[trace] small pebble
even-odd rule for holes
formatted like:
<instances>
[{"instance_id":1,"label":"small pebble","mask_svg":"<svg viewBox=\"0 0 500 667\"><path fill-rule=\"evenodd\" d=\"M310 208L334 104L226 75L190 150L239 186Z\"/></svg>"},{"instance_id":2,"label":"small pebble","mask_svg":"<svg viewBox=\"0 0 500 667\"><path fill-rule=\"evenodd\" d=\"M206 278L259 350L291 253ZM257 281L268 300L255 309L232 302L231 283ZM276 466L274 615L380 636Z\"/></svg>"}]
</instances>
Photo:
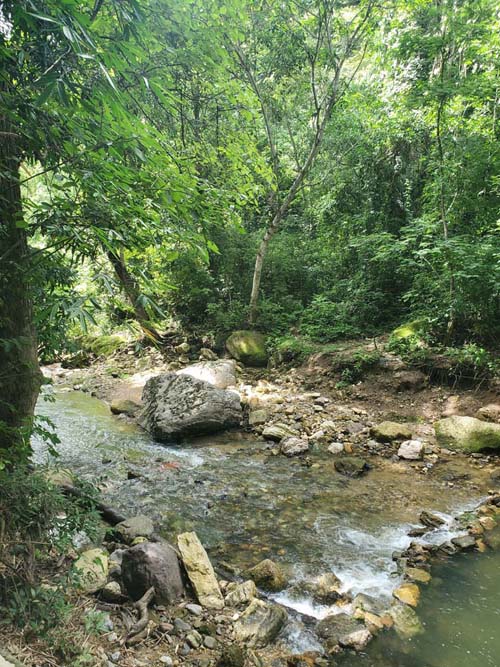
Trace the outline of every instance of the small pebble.
<instances>
[{"instance_id":1,"label":"small pebble","mask_svg":"<svg viewBox=\"0 0 500 667\"><path fill-rule=\"evenodd\" d=\"M196 604L187 604L186 607L185 607L187 611L196 616L200 616L201 615L203 610L201 606Z\"/></svg>"}]
</instances>

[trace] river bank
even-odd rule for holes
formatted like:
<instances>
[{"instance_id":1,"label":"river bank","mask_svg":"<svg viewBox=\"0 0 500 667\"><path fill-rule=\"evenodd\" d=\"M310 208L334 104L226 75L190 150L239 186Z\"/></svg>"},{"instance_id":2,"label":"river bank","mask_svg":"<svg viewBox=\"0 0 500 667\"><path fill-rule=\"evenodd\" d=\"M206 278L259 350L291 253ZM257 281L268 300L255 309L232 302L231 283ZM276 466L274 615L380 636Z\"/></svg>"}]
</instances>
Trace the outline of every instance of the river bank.
<instances>
[{"instance_id":1,"label":"river bank","mask_svg":"<svg viewBox=\"0 0 500 667\"><path fill-rule=\"evenodd\" d=\"M126 361L113 360L96 368L68 371L56 368L56 404L41 404L40 411L52 417L61 435L61 462L83 476L99 482L103 495L129 515L144 513L153 518L170 542L181 532L195 529L216 566L240 577L263 558L271 558L284 570L288 585L270 598L291 610L293 622L278 643L280 655L269 654L267 664L301 664L283 656L313 650L305 665L326 659L320 642L307 625L344 609L315 601L309 583L320 575L334 573L342 581L345 604L361 593L390 604L393 591L404 581L405 553L413 539L408 533L424 528L418 519L422 511L435 512L444 520L443 526L426 534L435 546L465 532L467 525L453 526L453 516L478 504L497 483L498 459L486 454L467 456L436 446L431 423L454 405L473 413L493 399L491 391L453 391L443 387L429 386L417 375L400 377L404 370L379 366L354 386L338 388L338 381L313 360L299 369L258 370L238 369L238 388L245 404L246 419L263 410L267 418L246 426L243 431L186 442L182 447L158 446L126 416L113 417L103 404L88 395L92 392L113 401L133 398L126 388L139 385L137 374L115 369ZM398 456L402 437L381 443L372 434L374 427L388 419L404 426L426 445L421 457L409 460ZM289 458L281 453L279 443L261 435L266 429L293 428L308 444L307 452ZM215 664L227 639L202 658L192 647L183 657L175 648L173 659L188 664ZM148 641L141 649L121 656L119 665L140 664L141 659L160 660ZM367 462L367 467L356 477L339 472L339 462L354 458ZM152 369L149 359L139 371L141 378L166 368L163 363ZM47 459L42 445L36 450L39 463ZM226 622L232 627L236 610ZM87 396L73 389L88 390Z\"/></svg>"}]
</instances>

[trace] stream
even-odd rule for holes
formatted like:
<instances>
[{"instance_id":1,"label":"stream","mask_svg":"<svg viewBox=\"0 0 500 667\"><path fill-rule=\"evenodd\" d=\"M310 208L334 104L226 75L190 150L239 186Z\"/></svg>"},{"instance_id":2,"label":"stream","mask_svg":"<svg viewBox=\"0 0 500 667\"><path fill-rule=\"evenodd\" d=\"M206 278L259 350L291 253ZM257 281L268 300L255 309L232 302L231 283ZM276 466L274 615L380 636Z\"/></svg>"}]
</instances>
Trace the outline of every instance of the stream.
<instances>
[{"instance_id":1,"label":"stream","mask_svg":"<svg viewBox=\"0 0 500 667\"><path fill-rule=\"evenodd\" d=\"M393 551L406 549L412 538L407 537L409 528L420 525L417 517L423 508L447 518L446 526L427 535L425 540L440 543L457 534L450 516L475 506L488 488L472 469L460 470L458 461L448 465L442 474L430 477L382 463L360 479L347 479L334 471L332 455L319 452L311 454L312 466L304 466L300 460L269 455L268 444L242 434L231 433L178 446L159 445L132 423L112 416L106 404L81 392L49 389L38 405L38 412L50 418L60 439L58 465L74 470L79 476L98 484L107 501L128 516L145 512L159 524L162 534L171 539L184 530L196 531L214 562L241 570L268 557L281 563L289 577L289 587L273 598L301 613L318 618L340 609L317 605L300 585L323 573L333 571L354 596L358 591L390 601L392 591L399 581L392 558ZM433 632L411 642L374 641L365 657L346 658L342 665L417 667L496 667L500 664L499 613L499 555L490 553L479 558L460 557L441 567L423 600L421 617L425 624L432 624ZM313 634L291 625L286 640L297 652L318 648ZM34 441L35 459L38 464L54 464L44 442ZM467 484L448 483L451 465L456 476L467 475ZM478 642L483 646L480 660L474 661L470 653L478 654ZM469 625L484 628L483 632L469 629Z\"/></svg>"}]
</instances>

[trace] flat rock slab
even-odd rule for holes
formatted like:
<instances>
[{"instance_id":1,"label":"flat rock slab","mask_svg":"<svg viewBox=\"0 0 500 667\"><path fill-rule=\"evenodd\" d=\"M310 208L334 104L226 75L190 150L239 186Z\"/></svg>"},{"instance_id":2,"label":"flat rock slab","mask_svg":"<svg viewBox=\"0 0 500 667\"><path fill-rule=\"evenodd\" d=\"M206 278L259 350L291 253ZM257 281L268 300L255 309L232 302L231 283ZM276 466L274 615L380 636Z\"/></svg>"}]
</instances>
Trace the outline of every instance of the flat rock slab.
<instances>
[{"instance_id":1,"label":"flat rock slab","mask_svg":"<svg viewBox=\"0 0 500 667\"><path fill-rule=\"evenodd\" d=\"M240 425L242 415L240 397L236 392L220 389L210 384L187 375L180 375L173 373L165 373L149 380L144 388L143 399L144 407L139 417L139 423L156 439L162 441L177 441L186 437L206 435Z\"/></svg>"},{"instance_id":2,"label":"flat rock slab","mask_svg":"<svg viewBox=\"0 0 500 667\"><path fill-rule=\"evenodd\" d=\"M143 537L147 538L151 537L154 531L154 525L152 520L148 516L142 515L136 515L138 516L131 517L115 525L112 532L122 541L130 545L137 537Z\"/></svg>"},{"instance_id":3,"label":"flat rock slab","mask_svg":"<svg viewBox=\"0 0 500 667\"><path fill-rule=\"evenodd\" d=\"M85 593L92 593L101 589L105 584L107 580L109 569L109 561L107 552L99 548L95 548L83 552L75 562L73 566L79 577L79 586Z\"/></svg>"},{"instance_id":4,"label":"flat rock slab","mask_svg":"<svg viewBox=\"0 0 500 667\"><path fill-rule=\"evenodd\" d=\"M371 428L370 432L373 437L380 442L391 442L395 440L410 440L412 437L412 432L406 425L395 422L385 421Z\"/></svg>"},{"instance_id":5,"label":"flat rock slab","mask_svg":"<svg viewBox=\"0 0 500 667\"><path fill-rule=\"evenodd\" d=\"M400 446L397 453L399 457L408 460L419 460L423 458L424 452L424 447L423 443L419 440L405 440Z\"/></svg>"},{"instance_id":6,"label":"flat rock slab","mask_svg":"<svg viewBox=\"0 0 500 667\"><path fill-rule=\"evenodd\" d=\"M317 634L324 642L327 648L331 650L340 643L341 639L346 637L353 633L365 628L365 626L356 619L349 615L344 613L327 616L317 624Z\"/></svg>"},{"instance_id":7,"label":"flat rock slab","mask_svg":"<svg viewBox=\"0 0 500 667\"><path fill-rule=\"evenodd\" d=\"M222 609L224 606L224 601L214 570L206 552L195 532L186 532L178 536L178 546L184 566L199 602L202 606L211 609Z\"/></svg>"}]
</instances>

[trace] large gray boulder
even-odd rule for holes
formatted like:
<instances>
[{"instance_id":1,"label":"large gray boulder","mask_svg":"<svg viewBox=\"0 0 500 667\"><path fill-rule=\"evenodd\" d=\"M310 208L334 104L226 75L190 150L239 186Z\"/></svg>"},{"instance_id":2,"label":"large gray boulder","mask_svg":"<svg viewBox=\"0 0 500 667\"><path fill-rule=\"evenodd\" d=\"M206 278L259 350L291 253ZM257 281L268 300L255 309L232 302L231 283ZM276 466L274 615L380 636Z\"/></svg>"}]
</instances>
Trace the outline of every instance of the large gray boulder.
<instances>
[{"instance_id":1,"label":"large gray boulder","mask_svg":"<svg viewBox=\"0 0 500 667\"><path fill-rule=\"evenodd\" d=\"M435 423L434 427L438 444L449 449L466 452L477 452L487 449L495 449L500 450L500 425L498 424L485 422L473 417L455 415L440 420Z\"/></svg>"},{"instance_id":2,"label":"large gray boulder","mask_svg":"<svg viewBox=\"0 0 500 667\"><path fill-rule=\"evenodd\" d=\"M237 393L217 388L210 384L187 375L180 375L173 373L166 373L150 379L145 386L142 399L144 406L139 418L139 423L155 438L161 441L176 441L185 437L209 434L240 425L242 413L240 399Z\"/></svg>"},{"instance_id":3,"label":"large gray boulder","mask_svg":"<svg viewBox=\"0 0 500 667\"><path fill-rule=\"evenodd\" d=\"M223 389L236 385L237 381L236 374L236 362L232 359L224 359L220 360L203 361L186 367L176 372L180 375L188 375L194 378L208 383L218 388Z\"/></svg>"},{"instance_id":4,"label":"large gray boulder","mask_svg":"<svg viewBox=\"0 0 500 667\"><path fill-rule=\"evenodd\" d=\"M126 550L123 554L122 565L122 580L125 588L132 599L139 600L152 585L155 589L155 598L157 603L171 604L184 593L184 589L177 555L173 547L165 542L144 542Z\"/></svg>"}]
</instances>

